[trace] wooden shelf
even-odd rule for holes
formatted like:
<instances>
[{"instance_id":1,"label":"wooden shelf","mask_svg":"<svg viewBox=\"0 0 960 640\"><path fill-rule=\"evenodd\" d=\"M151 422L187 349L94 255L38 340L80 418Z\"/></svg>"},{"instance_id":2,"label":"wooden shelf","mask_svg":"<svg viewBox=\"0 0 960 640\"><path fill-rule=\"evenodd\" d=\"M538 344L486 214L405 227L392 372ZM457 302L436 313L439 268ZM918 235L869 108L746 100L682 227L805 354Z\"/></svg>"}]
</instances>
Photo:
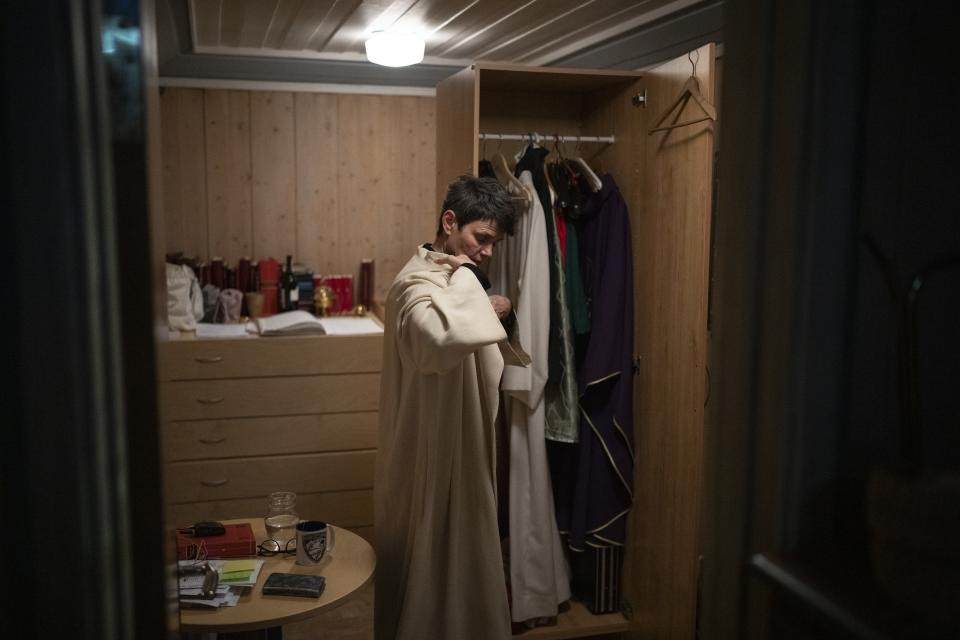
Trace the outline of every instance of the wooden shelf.
<instances>
[{"instance_id":1,"label":"wooden shelf","mask_svg":"<svg viewBox=\"0 0 960 640\"><path fill-rule=\"evenodd\" d=\"M474 66L480 74L480 83L483 90L492 90L570 92L588 92L610 87L622 86L643 78L643 74L635 71L619 70L594 70L540 67L479 63Z\"/></svg>"},{"instance_id":2,"label":"wooden shelf","mask_svg":"<svg viewBox=\"0 0 960 640\"><path fill-rule=\"evenodd\" d=\"M581 602L571 601L570 609L560 614L556 625L538 627L513 636L515 638L529 640L559 640L621 633L628 630L628 620L620 613L593 615Z\"/></svg>"}]
</instances>

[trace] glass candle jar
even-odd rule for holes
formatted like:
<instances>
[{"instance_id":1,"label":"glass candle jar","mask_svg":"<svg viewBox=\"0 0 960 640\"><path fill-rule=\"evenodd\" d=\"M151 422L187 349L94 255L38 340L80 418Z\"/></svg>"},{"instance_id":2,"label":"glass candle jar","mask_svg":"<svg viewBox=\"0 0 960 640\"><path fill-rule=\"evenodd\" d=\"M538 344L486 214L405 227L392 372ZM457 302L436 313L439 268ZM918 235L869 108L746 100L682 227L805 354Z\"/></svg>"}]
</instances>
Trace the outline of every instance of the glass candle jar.
<instances>
[{"instance_id":1,"label":"glass candle jar","mask_svg":"<svg viewBox=\"0 0 960 640\"><path fill-rule=\"evenodd\" d=\"M296 493L288 491L279 491L270 494L268 500L268 511L264 521L267 538L276 540L282 548L288 541L296 538L296 526L299 520L296 508Z\"/></svg>"}]
</instances>

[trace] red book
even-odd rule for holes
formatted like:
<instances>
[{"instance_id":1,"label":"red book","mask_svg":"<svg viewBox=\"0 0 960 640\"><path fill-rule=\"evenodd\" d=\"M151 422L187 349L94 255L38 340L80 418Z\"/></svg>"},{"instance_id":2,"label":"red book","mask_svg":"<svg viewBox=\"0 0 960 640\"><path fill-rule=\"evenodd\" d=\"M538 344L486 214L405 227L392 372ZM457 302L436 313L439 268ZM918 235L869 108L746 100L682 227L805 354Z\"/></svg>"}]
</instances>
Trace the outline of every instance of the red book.
<instances>
[{"instance_id":1,"label":"red book","mask_svg":"<svg viewBox=\"0 0 960 640\"><path fill-rule=\"evenodd\" d=\"M222 535L197 537L187 533L177 532L177 557L182 560L195 559L201 548L205 551L206 558L222 558L256 556L256 542L250 523L242 524L224 524L225 533Z\"/></svg>"},{"instance_id":2,"label":"red book","mask_svg":"<svg viewBox=\"0 0 960 640\"><path fill-rule=\"evenodd\" d=\"M329 315L338 315L341 308L342 291L339 282L339 276L333 275L322 276L322 284L328 286L333 293L334 297L333 305L328 310Z\"/></svg>"},{"instance_id":3,"label":"red book","mask_svg":"<svg viewBox=\"0 0 960 640\"><path fill-rule=\"evenodd\" d=\"M340 309L341 313L351 313L354 307L353 292L353 276L349 274L342 276L341 284L342 292L342 303Z\"/></svg>"},{"instance_id":4,"label":"red book","mask_svg":"<svg viewBox=\"0 0 960 640\"><path fill-rule=\"evenodd\" d=\"M333 275L324 277L324 283L331 287L336 295L336 303L330 311L334 315L339 315L351 312L354 306L353 301L352 275Z\"/></svg>"}]
</instances>

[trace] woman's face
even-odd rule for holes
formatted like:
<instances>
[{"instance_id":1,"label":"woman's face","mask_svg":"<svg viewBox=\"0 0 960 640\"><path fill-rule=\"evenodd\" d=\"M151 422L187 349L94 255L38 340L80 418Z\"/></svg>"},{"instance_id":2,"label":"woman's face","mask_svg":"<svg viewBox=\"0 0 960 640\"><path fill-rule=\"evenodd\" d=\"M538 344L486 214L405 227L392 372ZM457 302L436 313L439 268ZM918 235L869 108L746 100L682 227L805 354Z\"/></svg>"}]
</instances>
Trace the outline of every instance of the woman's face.
<instances>
[{"instance_id":1,"label":"woman's face","mask_svg":"<svg viewBox=\"0 0 960 640\"><path fill-rule=\"evenodd\" d=\"M502 239L503 235L497 228L496 222L492 220L476 220L461 226L457 222L453 211L449 210L443 213L443 227L448 236L445 243L446 253L454 255L465 255L478 265L482 263L491 256L494 245Z\"/></svg>"}]
</instances>

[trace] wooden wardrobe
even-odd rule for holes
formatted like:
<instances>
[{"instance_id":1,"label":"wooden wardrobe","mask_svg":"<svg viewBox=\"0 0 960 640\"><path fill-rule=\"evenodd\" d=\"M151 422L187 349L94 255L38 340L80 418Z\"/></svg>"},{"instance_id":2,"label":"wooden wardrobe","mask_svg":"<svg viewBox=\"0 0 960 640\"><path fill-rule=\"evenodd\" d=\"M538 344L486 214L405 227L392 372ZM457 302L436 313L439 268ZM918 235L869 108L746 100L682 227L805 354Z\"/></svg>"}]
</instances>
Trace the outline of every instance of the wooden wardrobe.
<instances>
[{"instance_id":1,"label":"wooden wardrobe","mask_svg":"<svg viewBox=\"0 0 960 640\"><path fill-rule=\"evenodd\" d=\"M538 134L542 136L614 136L613 144L583 143L579 152L597 172L612 174L630 209L633 250L635 313L635 454L634 501L629 521L623 589L625 614L629 619L628 638L694 638L696 632L701 541L704 413L708 394L708 293L715 123L708 121L662 132L649 133L694 72L703 96L715 104L715 46L711 44L646 72L527 67L477 63L440 82L437 89L437 197L439 205L448 184L460 174L475 174L484 151L493 154L501 143L496 140L481 141L480 134ZM691 99L679 122L704 116ZM522 142L503 142L501 151L507 156L520 149ZM574 143L564 143L567 155L573 155Z\"/></svg>"}]
</instances>

